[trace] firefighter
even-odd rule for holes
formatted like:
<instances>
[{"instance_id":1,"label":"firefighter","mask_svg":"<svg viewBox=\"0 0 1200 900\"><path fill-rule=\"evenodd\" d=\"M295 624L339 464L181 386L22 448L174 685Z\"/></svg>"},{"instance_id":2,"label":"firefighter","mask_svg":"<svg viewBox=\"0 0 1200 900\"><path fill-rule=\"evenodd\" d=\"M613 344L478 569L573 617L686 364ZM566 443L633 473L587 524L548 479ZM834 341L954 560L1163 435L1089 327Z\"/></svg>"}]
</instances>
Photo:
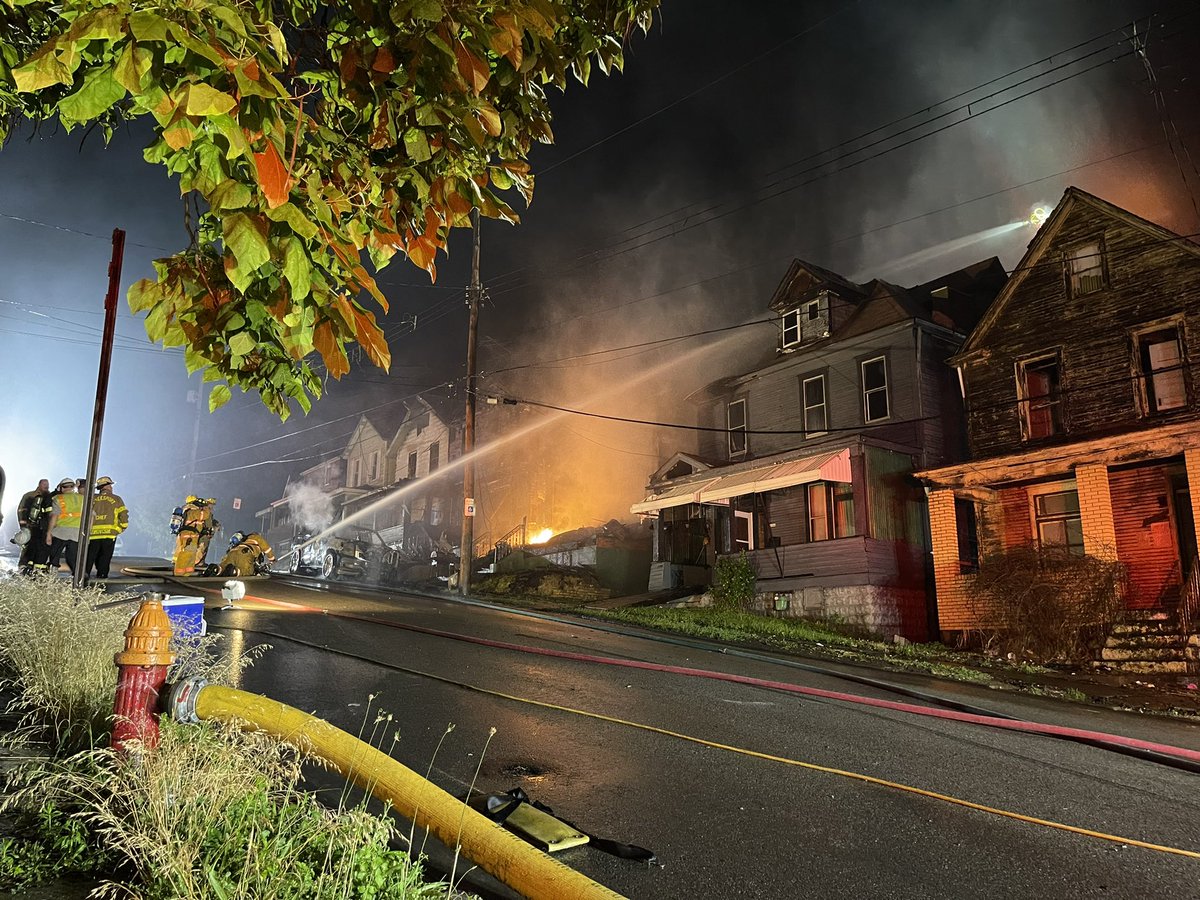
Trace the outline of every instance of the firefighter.
<instances>
[{"instance_id":1,"label":"firefighter","mask_svg":"<svg viewBox=\"0 0 1200 900\"><path fill-rule=\"evenodd\" d=\"M171 530L178 536L173 561L173 571L175 575L204 574L206 553L212 537L221 525L213 516L212 506L216 503L214 498L200 498L190 494L184 505L176 508L172 517Z\"/></svg>"},{"instance_id":2,"label":"firefighter","mask_svg":"<svg viewBox=\"0 0 1200 900\"><path fill-rule=\"evenodd\" d=\"M221 560L219 573L223 576L247 577L267 571L275 559L272 548L261 534L254 532L247 534L238 530L232 537L229 550Z\"/></svg>"},{"instance_id":3,"label":"firefighter","mask_svg":"<svg viewBox=\"0 0 1200 900\"><path fill-rule=\"evenodd\" d=\"M37 488L23 495L18 506L18 521L21 528L29 530L28 538L22 546L19 564L22 574L31 574L35 569L43 572L46 568L45 562L48 557L48 548L44 544L52 506L48 480L40 479Z\"/></svg>"},{"instance_id":4,"label":"firefighter","mask_svg":"<svg viewBox=\"0 0 1200 900\"><path fill-rule=\"evenodd\" d=\"M68 568L74 573L84 498L77 493L76 479L65 478L58 484L58 492L54 495L46 535L42 542L49 547L49 565L51 572L58 566L60 557L65 553Z\"/></svg>"},{"instance_id":5,"label":"firefighter","mask_svg":"<svg viewBox=\"0 0 1200 900\"><path fill-rule=\"evenodd\" d=\"M96 483L98 493L93 502L85 575L89 577L94 567L98 578L107 578L117 537L128 527L128 511L122 499L113 492L113 479L103 475Z\"/></svg>"}]
</instances>

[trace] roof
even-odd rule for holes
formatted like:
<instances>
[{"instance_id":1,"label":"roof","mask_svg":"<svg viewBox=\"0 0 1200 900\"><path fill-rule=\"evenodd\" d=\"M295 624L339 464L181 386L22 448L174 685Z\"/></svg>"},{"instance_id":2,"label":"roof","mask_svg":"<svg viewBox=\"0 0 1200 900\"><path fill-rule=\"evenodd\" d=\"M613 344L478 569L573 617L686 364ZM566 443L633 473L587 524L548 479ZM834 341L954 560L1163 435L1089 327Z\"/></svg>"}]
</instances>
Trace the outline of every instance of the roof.
<instances>
[{"instance_id":1,"label":"roof","mask_svg":"<svg viewBox=\"0 0 1200 900\"><path fill-rule=\"evenodd\" d=\"M1031 241L1026 252L1001 290L969 335L958 354L950 360L954 363L970 355L985 342L988 331L1005 314L1005 310L1023 283L1029 272L1047 252L1073 212L1084 207L1148 233L1156 240L1171 243L1200 257L1200 247L1172 231L1078 188L1072 185L1066 189L1062 199Z\"/></svg>"},{"instance_id":2,"label":"roof","mask_svg":"<svg viewBox=\"0 0 1200 900\"><path fill-rule=\"evenodd\" d=\"M768 305L771 309L782 310L815 296L825 290L832 290L844 298L852 302L863 295L863 287L839 274L807 261L795 258L774 293Z\"/></svg>"}]
</instances>

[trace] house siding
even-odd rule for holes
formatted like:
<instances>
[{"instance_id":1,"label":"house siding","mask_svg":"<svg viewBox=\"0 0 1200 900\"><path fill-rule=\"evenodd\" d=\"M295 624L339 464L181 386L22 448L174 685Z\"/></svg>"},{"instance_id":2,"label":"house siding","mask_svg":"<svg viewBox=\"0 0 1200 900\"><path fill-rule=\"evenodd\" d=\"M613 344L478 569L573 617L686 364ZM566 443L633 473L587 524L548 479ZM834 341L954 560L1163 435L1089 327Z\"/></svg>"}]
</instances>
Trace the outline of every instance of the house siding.
<instances>
[{"instance_id":1,"label":"house siding","mask_svg":"<svg viewBox=\"0 0 1200 900\"><path fill-rule=\"evenodd\" d=\"M1196 379L1190 376L1200 364L1200 258L1174 243L1154 238L1143 230L1080 204L1069 216L1053 245L1030 269L1019 286L1020 304L1008 304L1007 313L989 326L985 349L972 352L964 363L964 377L968 385L970 450L976 459L1029 449L1030 442L1022 439L1017 398L1015 359L1042 350L1061 350L1065 433L1047 442L1065 442L1111 431L1147 427L1196 415ZM1133 350L1130 329L1177 315L1182 315L1184 354L1192 391L1190 407L1168 417L1143 417L1138 402L1138 384L1132 372ZM1063 248L1102 236L1106 250L1108 287L1080 297L1070 298L1060 261Z\"/></svg>"},{"instance_id":2,"label":"house siding","mask_svg":"<svg viewBox=\"0 0 1200 900\"><path fill-rule=\"evenodd\" d=\"M1149 466L1110 472L1109 477L1115 514L1115 536L1118 555L1126 567L1127 577L1126 605L1131 608L1146 608L1164 605L1178 599L1181 585L1174 528L1170 513L1169 482L1163 466Z\"/></svg>"}]
</instances>

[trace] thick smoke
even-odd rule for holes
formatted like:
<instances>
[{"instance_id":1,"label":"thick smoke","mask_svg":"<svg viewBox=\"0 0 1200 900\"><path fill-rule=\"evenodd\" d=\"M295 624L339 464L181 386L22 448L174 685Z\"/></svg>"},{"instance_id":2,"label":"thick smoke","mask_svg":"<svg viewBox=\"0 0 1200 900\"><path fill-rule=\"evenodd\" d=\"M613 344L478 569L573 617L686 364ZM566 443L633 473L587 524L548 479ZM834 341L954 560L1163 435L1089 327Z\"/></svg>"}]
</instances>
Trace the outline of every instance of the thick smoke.
<instances>
[{"instance_id":1,"label":"thick smoke","mask_svg":"<svg viewBox=\"0 0 1200 900\"><path fill-rule=\"evenodd\" d=\"M307 531L314 534L322 532L330 526L334 519L334 509L332 499L317 487L299 481L288 486L286 496L290 503L293 521Z\"/></svg>"}]
</instances>

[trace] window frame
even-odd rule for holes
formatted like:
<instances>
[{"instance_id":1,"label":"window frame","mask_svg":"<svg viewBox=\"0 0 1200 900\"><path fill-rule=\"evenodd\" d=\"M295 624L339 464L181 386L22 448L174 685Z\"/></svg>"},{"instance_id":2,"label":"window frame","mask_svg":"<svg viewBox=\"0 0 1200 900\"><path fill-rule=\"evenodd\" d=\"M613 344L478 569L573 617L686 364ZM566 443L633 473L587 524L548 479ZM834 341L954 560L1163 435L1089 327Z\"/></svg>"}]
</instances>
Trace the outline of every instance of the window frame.
<instances>
[{"instance_id":1,"label":"window frame","mask_svg":"<svg viewBox=\"0 0 1200 900\"><path fill-rule=\"evenodd\" d=\"M438 470L440 466L440 442L434 441L429 445L428 452L428 466L427 470L428 474L432 474Z\"/></svg>"},{"instance_id":2,"label":"window frame","mask_svg":"<svg viewBox=\"0 0 1200 900\"><path fill-rule=\"evenodd\" d=\"M728 445L729 457L744 456L749 452L747 399L743 397L728 401L726 405L726 410ZM738 428L734 429L732 412L735 406L741 408L741 423ZM740 432L741 438L741 449L735 449L734 435Z\"/></svg>"},{"instance_id":3,"label":"window frame","mask_svg":"<svg viewBox=\"0 0 1200 900\"><path fill-rule=\"evenodd\" d=\"M407 464L408 479L414 479L417 477L419 462L419 451L413 450L409 452Z\"/></svg>"},{"instance_id":4,"label":"window frame","mask_svg":"<svg viewBox=\"0 0 1200 900\"><path fill-rule=\"evenodd\" d=\"M731 552L750 552L755 550L754 511L733 508L730 524L730 540ZM737 523L740 519L746 522L746 541L740 541L737 535Z\"/></svg>"},{"instance_id":5,"label":"window frame","mask_svg":"<svg viewBox=\"0 0 1200 900\"><path fill-rule=\"evenodd\" d=\"M1106 246L1104 235L1074 243L1063 251L1063 270L1067 295L1072 298L1088 296L1107 289L1109 285ZM1074 262L1079 258L1081 251L1087 250L1094 245L1096 247L1097 265L1099 280L1097 286L1089 290L1082 290L1077 282L1083 275L1074 270Z\"/></svg>"},{"instance_id":6,"label":"window frame","mask_svg":"<svg viewBox=\"0 0 1200 900\"><path fill-rule=\"evenodd\" d=\"M351 460L349 469L348 484L349 487L356 487L360 484L361 466L361 460L357 457Z\"/></svg>"},{"instance_id":7,"label":"window frame","mask_svg":"<svg viewBox=\"0 0 1200 900\"><path fill-rule=\"evenodd\" d=\"M978 505L973 498L954 496L956 528L956 542L960 575L978 573L980 562L980 545Z\"/></svg>"},{"instance_id":8,"label":"window frame","mask_svg":"<svg viewBox=\"0 0 1200 900\"><path fill-rule=\"evenodd\" d=\"M1065 396L1065 369L1060 348L1056 347L1017 359L1014 364L1015 368L1014 374L1017 392L1017 410L1020 423L1022 441L1041 441L1067 434L1068 430ZM1029 395L1027 373L1031 367L1052 360L1057 370L1057 384L1055 392L1035 397ZM1052 430L1047 434L1033 435L1031 412L1035 409L1033 403L1047 396L1053 399L1036 407L1039 411L1048 407L1056 409L1057 419L1051 414Z\"/></svg>"},{"instance_id":9,"label":"window frame","mask_svg":"<svg viewBox=\"0 0 1200 900\"><path fill-rule=\"evenodd\" d=\"M781 348L785 349L797 346L802 342L803 334L801 312L801 308L797 307L781 314ZM794 332L794 338L789 341L788 336L789 332ZM793 319L790 326L788 319Z\"/></svg>"},{"instance_id":10,"label":"window frame","mask_svg":"<svg viewBox=\"0 0 1200 900\"><path fill-rule=\"evenodd\" d=\"M1174 316L1138 327L1130 332L1132 361L1135 373L1135 395L1141 416L1149 418L1165 417L1187 409L1192 405L1192 387L1190 381L1183 316ZM1145 340L1153 335L1173 330L1179 359L1178 370L1182 401L1177 405L1164 409L1157 409L1157 392L1153 389L1154 373L1167 373L1170 369L1148 369L1150 344Z\"/></svg>"},{"instance_id":11,"label":"window frame","mask_svg":"<svg viewBox=\"0 0 1200 900\"><path fill-rule=\"evenodd\" d=\"M1068 554L1081 556L1086 554L1082 523L1082 512L1077 483L1073 480L1069 480L1034 486L1027 489L1032 537L1039 550L1049 547L1066 547ZM1079 522L1080 542L1076 545L1069 542L1062 544L1055 543L1045 544L1042 534L1042 524L1057 523L1066 523L1074 520ZM1038 514L1038 499L1051 495L1070 493L1075 495L1077 509L1074 513L1062 514Z\"/></svg>"},{"instance_id":12,"label":"window frame","mask_svg":"<svg viewBox=\"0 0 1200 900\"><path fill-rule=\"evenodd\" d=\"M829 419L829 403L826 370L800 377L800 393L802 420L805 440L828 434L830 426ZM818 405L809 406L808 400L807 385L818 380L821 384L821 401L819 405L825 425L819 429L811 429L809 425L809 410L818 408Z\"/></svg>"},{"instance_id":13,"label":"window frame","mask_svg":"<svg viewBox=\"0 0 1200 900\"><path fill-rule=\"evenodd\" d=\"M890 395L890 378L888 354L886 352L858 359L860 396L862 400L863 424L875 424L888 421L892 418L892 409ZM866 378L866 366L877 362L882 363L883 381L882 388L876 387L868 389ZM883 391L887 411L886 415L873 418L870 415L869 395Z\"/></svg>"},{"instance_id":14,"label":"window frame","mask_svg":"<svg viewBox=\"0 0 1200 900\"><path fill-rule=\"evenodd\" d=\"M380 450L373 450L369 456L368 473L369 471L368 481L373 482L379 478L379 474Z\"/></svg>"}]
</instances>

